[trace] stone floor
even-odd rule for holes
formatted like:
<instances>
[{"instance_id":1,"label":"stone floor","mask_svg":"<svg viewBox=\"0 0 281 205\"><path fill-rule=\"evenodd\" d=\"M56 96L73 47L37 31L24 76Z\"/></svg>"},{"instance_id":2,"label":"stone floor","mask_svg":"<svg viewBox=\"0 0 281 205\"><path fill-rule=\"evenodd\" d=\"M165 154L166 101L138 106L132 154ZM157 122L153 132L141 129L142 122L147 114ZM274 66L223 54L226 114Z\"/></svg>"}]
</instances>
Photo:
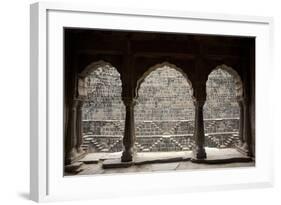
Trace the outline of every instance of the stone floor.
<instances>
[{"instance_id":1,"label":"stone floor","mask_svg":"<svg viewBox=\"0 0 281 205\"><path fill-rule=\"evenodd\" d=\"M103 166L108 160L109 162L114 161L120 161L121 153L90 153L79 161L83 163L81 167L81 171L76 174L77 175L109 174L118 173L146 172L164 171L179 170L188 170L205 169L222 168L245 167L255 166L255 161L247 162L236 162L230 161L227 163L195 163L189 160L192 156L192 151L186 151L184 152L157 152L137 153L134 158L134 162L131 166L127 167L115 168L103 168ZM234 149L228 149L206 148L206 151L208 156L207 160L219 160L238 159L247 158ZM66 174L66 176L73 175L75 174ZM170 160L172 162L166 162Z\"/></svg>"}]
</instances>

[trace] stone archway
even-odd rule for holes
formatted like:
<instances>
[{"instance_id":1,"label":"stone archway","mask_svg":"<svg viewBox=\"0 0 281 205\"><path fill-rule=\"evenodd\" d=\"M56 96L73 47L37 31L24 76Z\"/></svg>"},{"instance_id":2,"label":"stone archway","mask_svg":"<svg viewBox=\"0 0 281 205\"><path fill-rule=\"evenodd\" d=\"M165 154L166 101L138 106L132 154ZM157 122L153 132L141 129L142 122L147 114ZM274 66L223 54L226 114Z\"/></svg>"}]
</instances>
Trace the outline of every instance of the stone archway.
<instances>
[{"instance_id":1,"label":"stone archway","mask_svg":"<svg viewBox=\"0 0 281 205\"><path fill-rule=\"evenodd\" d=\"M122 151L122 141L124 130L124 126L125 108L122 99L122 84L118 70L109 63L103 61L99 61L90 64L80 73L78 81L78 99L80 99L82 103L81 108L81 129L83 137L82 148L88 152L117 152Z\"/></svg>"},{"instance_id":2,"label":"stone archway","mask_svg":"<svg viewBox=\"0 0 281 205\"><path fill-rule=\"evenodd\" d=\"M137 98L137 104L135 107L135 128L136 136L135 149L139 152L150 152L173 151L184 151L191 150L194 145L193 135L194 129L194 115L193 92L192 85L187 76L182 70L175 65L167 62L156 65L147 70L137 82L136 94Z\"/></svg>"},{"instance_id":3,"label":"stone archway","mask_svg":"<svg viewBox=\"0 0 281 205\"><path fill-rule=\"evenodd\" d=\"M206 87L207 97L206 102L204 106L204 123L206 142L206 146L210 147L225 148L235 148L239 143L240 145L243 137L243 122L244 116L242 103L243 101L243 86L242 81L238 73L232 68L228 66L224 65L219 65L209 74L208 79L206 83Z\"/></svg>"}]
</instances>

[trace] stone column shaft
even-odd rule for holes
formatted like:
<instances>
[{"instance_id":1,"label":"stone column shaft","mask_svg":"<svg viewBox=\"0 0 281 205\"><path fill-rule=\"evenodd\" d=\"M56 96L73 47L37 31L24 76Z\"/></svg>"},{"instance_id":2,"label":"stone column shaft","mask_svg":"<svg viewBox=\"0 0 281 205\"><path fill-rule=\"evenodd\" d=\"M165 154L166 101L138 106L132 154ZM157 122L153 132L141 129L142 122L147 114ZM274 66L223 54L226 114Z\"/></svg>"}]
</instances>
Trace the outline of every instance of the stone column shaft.
<instances>
[{"instance_id":1,"label":"stone column shaft","mask_svg":"<svg viewBox=\"0 0 281 205\"><path fill-rule=\"evenodd\" d=\"M72 116L71 131L72 147L72 149L75 149L77 144L77 139L76 135L77 127L76 122L77 124L77 107L78 103L75 99L73 104L72 111Z\"/></svg>"},{"instance_id":2,"label":"stone column shaft","mask_svg":"<svg viewBox=\"0 0 281 205\"><path fill-rule=\"evenodd\" d=\"M243 100L238 100L239 108L240 108L239 113L240 111L239 124L239 137L240 145L241 145L245 142L244 137L244 105Z\"/></svg>"},{"instance_id":3,"label":"stone column shaft","mask_svg":"<svg viewBox=\"0 0 281 205\"><path fill-rule=\"evenodd\" d=\"M243 104L244 106L244 110L243 108L244 113L243 126L243 148L246 153L246 154L250 156L251 154L250 147L251 149L251 144L250 127L250 122L249 113L248 102L245 100Z\"/></svg>"},{"instance_id":4,"label":"stone column shaft","mask_svg":"<svg viewBox=\"0 0 281 205\"><path fill-rule=\"evenodd\" d=\"M135 100L130 98L124 98L123 100L126 107L125 125L123 141L124 148L121 159L122 162L129 162L133 160L133 148L135 140L135 131L134 114L134 110Z\"/></svg>"},{"instance_id":5,"label":"stone column shaft","mask_svg":"<svg viewBox=\"0 0 281 205\"><path fill-rule=\"evenodd\" d=\"M65 140L67 140L68 148L66 151L65 163L68 164L70 164L77 155L76 145L77 145L76 129L77 115L77 101L73 100L73 101L70 108L69 123L70 121L69 126L66 138Z\"/></svg>"},{"instance_id":6,"label":"stone column shaft","mask_svg":"<svg viewBox=\"0 0 281 205\"><path fill-rule=\"evenodd\" d=\"M76 137L77 139L76 148L79 153L83 152L82 151L81 147L82 143L82 136L83 138L82 133L82 110L83 102L81 101L78 102L76 113L77 111L76 128Z\"/></svg>"},{"instance_id":7,"label":"stone column shaft","mask_svg":"<svg viewBox=\"0 0 281 205\"><path fill-rule=\"evenodd\" d=\"M194 150L194 157L197 159L204 159L208 156L206 156L206 152L204 146L205 140L204 127L203 112L203 108L205 101L198 101L196 100L194 104L195 104L195 125L194 136L196 144L196 146Z\"/></svg>"},{"instance_id":8,"label":"stone column shaft","mask_svg":"<svg viewBox=\"0 0 281 205\"><path fill-rule=\"evenodd\" d=\"M83 102L79 100L75 99L74 98L71 110L70 121L70 132L69 132L67 137L69 142L69 149L66 154L66 164L69 164L79 157L84 153L82 149L81 150L82 140L82 108Z\"/></svg>"}]
</instances>

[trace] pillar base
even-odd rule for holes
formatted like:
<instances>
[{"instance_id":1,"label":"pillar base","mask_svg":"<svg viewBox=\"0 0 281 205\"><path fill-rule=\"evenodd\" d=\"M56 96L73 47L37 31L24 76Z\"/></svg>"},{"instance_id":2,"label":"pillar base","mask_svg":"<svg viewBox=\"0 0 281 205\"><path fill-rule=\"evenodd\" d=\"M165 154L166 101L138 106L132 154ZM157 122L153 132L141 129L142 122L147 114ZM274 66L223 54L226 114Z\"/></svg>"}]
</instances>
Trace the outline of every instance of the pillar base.
<instances>
[{"instance_id":1,"label":"pillar base","mask_svg":"<svg viewBox=\"0 0 281 205\"><path fill-rule=\"evenodd\" d=\"M249 148L247 144L248 143L243 142L245 143L242 143L236 146L237 151L238 151L243 154L247 156L252 157L250 150L249 152Z\"/></svg>"},{"instance_id":2,"label":"pillar base","mask_svg":"<svg viewBox=\"0 0 281 205\"><path fill-rule=\"evenodd\" d=\"M205 148L197 148L193 150L193 158L196 159L206 159L207 158L207 154L206 153Z\"/></svg>"},{"instance_id":3,"label":"pillar base","mask_svg":"<svg viewBox=\"0 0 281 205\"><path fill-rule=\"evenodd\" d=\"M80 154L84 154L86 152L80 147L78 148L77 149L77 153Z\"/></svg>"},{"instance_id":4,"label":"pillar base","mask_svg":"<svg viewBox=\"0 0 281 205\"><path fill-rule=\"evenodd\" d=\"M243 145L243 144L242 140L238 140L238 141L235 146L236 147L242 147Z\"/></svg>"},{"instance_id":5,"label":"pillar base","mask_svg":"<svg viewBox=\"0 0 281 205\"><path fill-rule=\"evenodd\" d=\"M129 162L133 161L133 155L131 151L125 150L124 150L121 157L121 162Z\"/></svg>"},{"instance_id":6,"label":"pillar base","mask_svg":"<svg viewBox=\"0 0 281 205\"><path fill-rule=\"evenodd\" d=\"M66 158L65 163L65 165L69 165L72 164L72 163L77 161L84 157L86 154L87 153L82 150L80 151L75 148L73 148L69 153Z\"/></svg>"}]
</instances>

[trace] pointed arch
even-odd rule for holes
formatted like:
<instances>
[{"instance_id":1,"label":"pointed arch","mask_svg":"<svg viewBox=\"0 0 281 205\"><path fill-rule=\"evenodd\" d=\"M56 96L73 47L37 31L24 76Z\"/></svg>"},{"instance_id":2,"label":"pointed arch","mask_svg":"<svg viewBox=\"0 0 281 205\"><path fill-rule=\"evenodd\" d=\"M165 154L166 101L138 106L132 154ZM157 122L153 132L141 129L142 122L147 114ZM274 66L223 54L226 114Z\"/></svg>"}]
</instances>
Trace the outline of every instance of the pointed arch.
<instances>
[{"instance_id":1,"label":"pointed arch","mask_svg":"<svg viewBox=\"0 0 281 205\"><path fill-rule=\"evenodd\" d=\"M138 81L136 90L137 94L137 103L135 107L136 146L137 152L179 151L186 150L190 150L194 143L192 139L192 134L194 131L194 127L193 122L194 114L193 92L191 83L186 74L179 68L175 65L167 62L163 62L149 68Z\"/></svg>"},{"instance_id":2,"label":"pointed arch","mask_svg":"<svg viewBox=\"0 0 281 205\"><path fill-rule=\"evenodd\" d=\"M83 134L83 138L88 139L83 141L82 145L83 149L89 152L115 152L116 150L121 151L122 147L119 142L122 137L124 130L125 107L122 98L122 82L120 74L117 68L116 68L109 63L102 60L89 64L78 76L78 97L83 104L81 107L81 123ZM113 143L115 147L111 147L110 143Z\"/></svg>"},{"instance_id":3,"label":"pointed arch","mask_svg":"<svg viewBox=\"0 0 281 205\"><path fill-rule=\"evenodd\" d=\"M216 66L209 74L206 84L207 99L204 106L204 125L206 141L206 145L210 147L224 148L228 148L235 147L239 140L239 133L241 118L241 112L239 102L243 97L243 86L241 78L239 74L231 67L224 64Z\"/></svg>"}]
</instances>

